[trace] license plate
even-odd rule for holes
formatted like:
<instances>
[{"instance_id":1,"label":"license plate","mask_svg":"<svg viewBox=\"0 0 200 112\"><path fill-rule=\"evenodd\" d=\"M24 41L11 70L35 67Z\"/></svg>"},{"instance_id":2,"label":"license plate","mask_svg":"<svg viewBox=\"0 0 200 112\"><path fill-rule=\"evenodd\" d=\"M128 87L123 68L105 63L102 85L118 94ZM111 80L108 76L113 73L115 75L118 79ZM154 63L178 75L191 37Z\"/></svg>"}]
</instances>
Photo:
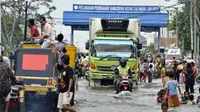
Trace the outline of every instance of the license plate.
<instances>
[{"instance_id":1,"label":"license plate","mask_svg":"<svg viewBox=\"0 0 200 112\"><path fill-rule=\"evenodd\" d=\"M35 94L40 95L47 95L47 91L37 91L37 93Z\"/></svg>"},{"instance_id":2,"label":"license plate","mask_svg":"<svg viewBox=\"0 0 200 112\"><path fill-rule=\"evenodd\" d=\"M125 90L127 90L127 87L125 87Z\"/></svg>"}]
</instances>

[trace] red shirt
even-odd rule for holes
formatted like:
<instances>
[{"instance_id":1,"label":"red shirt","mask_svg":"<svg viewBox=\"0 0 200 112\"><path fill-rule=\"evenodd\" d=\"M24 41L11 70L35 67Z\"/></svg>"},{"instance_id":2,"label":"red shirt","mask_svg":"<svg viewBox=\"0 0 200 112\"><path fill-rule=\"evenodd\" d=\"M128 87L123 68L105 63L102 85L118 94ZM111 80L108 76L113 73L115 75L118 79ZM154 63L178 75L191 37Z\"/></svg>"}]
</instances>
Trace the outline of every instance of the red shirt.
<instances>
[{"instance_id":1,"label":"red shirt","mask_svg":"<svg viewBox=\"0 0 200 112\"><path fill-rule=\"evenodd\" d=\"M36 37L36 38L40 36L38 29L37 30L36 26L32 26L31 29L31 37Z\"/></svg>"},{"instance_id":2,"label":"red shirt","mask_svg":"<svg viewBox=\"0 0 200 112\"><path fill-rule=\"evenodd\" d=\"M192 67L192 68L194 72L194 78L196 78L197 74L197 70L195 66Z\"/></svg>"}]
</instances>

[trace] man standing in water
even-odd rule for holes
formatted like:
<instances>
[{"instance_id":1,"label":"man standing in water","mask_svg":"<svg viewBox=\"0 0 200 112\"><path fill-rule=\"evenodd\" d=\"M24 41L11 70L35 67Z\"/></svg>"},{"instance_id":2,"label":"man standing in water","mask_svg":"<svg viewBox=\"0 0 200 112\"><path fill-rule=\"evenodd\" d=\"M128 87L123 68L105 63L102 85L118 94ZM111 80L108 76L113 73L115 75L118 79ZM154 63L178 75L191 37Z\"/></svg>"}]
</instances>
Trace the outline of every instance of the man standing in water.
<instances>
[{"instance_id":1,"label":"man standing in water","mask_svg":"<svg viewBox=\"0 0 200 112\"><path fill-rule=\"evenodd\" d=\"M73 112L77 112L72 108L70 106L70 102L72 98L74 89L73 82L73 70L69 65L69 61L70 59L68 55L63 55L61 59L62 61L62 65L57 65L58 69L61 70L62 70L61 79L61 85L58 101L58 105L56 106L60 109L62 109L62 112L66 112L68 111Z\"/></svg>"}]
</instances>

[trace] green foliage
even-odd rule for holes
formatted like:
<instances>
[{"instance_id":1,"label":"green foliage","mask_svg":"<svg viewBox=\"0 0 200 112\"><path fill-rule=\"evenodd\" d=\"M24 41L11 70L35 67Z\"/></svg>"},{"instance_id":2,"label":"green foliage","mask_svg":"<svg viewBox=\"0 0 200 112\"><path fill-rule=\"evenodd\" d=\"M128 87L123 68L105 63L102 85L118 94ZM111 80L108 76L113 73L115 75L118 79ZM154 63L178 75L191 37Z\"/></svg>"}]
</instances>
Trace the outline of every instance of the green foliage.
<instances>
[{"instance_id":1,"label":"green foliage","mask_svg":"<svg viewBox=\"0 0 200 112\"><path fill-rule=\"evenodd\" d=\"M156 51L156 50L153 43L151 44L146 48L144 52L147 53L155 53Z\"/></svg>"},{"instance_id":2,"label":"green foliage","mask_svg":"<svg viewBox=\"0 0 200 112\"><path fill-rule=\"evenodd\" d=\"M20 29L20 25L24 25L25 17L25 8L26 0L6 0L8 1L3 1L1 2L2 16L2 22L1 20L2 26L2 42L4 46L6 54L10 52L15 51L17 47L16 47L19 43L19 42L23 40L23 36L24 36L22 29ZM33 18L37 20L38 20L38 17L42 15L43 16L47 17L49 19L53 19L50 14L55 10L56 10L56 7L51 5L52 1L53 0L29 0L28 5L28 18ZM38 12L40 8L48 9L47 10L47 12L43 12L42 14L38 13Z\"/></svg>"},{"instance_id":3,"label":"green foliage","mask_svg":"<svg viewBox=\"0 0 200 112\"><path fill-rule=\"evenodd\" d=\"M179 45L180 47L183 43L182 42L183 38L185 40L184 43L184 50L187 52L191 50L191 41L190 26L190 1L188 0L178 0L179 3L183 3L186 5L183 7L183 11L178 13L178 19L179 35L178 33L179 39ZM175 19L172 21L173 22L169 24L168 27L169 30L175 30L176 28L176 21ZM197 10L199 11L200 9L200 0L197 0L196 6L197 4ZM198 15L200 18L199 14L200 16L200 14L198 11ZM176 16L174 18L176 18L177 14Z\"/></svg>"}]
</instances>

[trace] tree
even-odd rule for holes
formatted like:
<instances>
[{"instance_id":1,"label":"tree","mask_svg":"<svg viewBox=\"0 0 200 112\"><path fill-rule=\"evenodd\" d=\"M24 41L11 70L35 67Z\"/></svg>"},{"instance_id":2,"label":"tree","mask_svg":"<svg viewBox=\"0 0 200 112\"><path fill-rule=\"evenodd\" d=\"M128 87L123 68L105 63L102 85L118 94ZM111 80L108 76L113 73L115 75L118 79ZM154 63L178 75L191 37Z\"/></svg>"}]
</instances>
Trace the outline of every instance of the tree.
<instances>
[{"instance_id":1,"label":"tree","mask_svg":"<svg viewBox=\"0 0 200 112\"><path fill-rule=\"evenodd\" d=\"M26 0L6 0L1 3L2 14L2 43L3 43L6 50L4 51L9 52L16 50L17 47L16 47L19 43L19 42L23 40L23 34L24 36L22 29L21 30L20 26L24 25L25 17L25 8ZM37 20L40 15L45 16L49 19L53 19L50 14L55 10L56 10L56 8L55 6L51 6L52 0L29 0L28 5L28 18L33 18ZM44 8L48 11L41 14L38 13L38 12L40 8Z\"/></svg>"},{"instance_id":2,"label":"tree","mask_svg":"<svg viewBox=\"0 0 200 112\"><path fill-rule=\"evenodd\" d=\"M145 50L144 52L147 53L155 53L156 51L156 50L153 43L151 43Z\"/></svg>"},{"instance_id":3,"label":"tree","mask_svg":"<svg viewBox=\"0 0 200 112\"><path fill-rule=\"evenodd\" d=\"M191 50L191 40L190 25L190 1L188 0L178 0L179 3L183 3L185 4L183 8L183 11L181 12L179 12L178 16L178 20L179 34L178 32L179 40L179 45L182 45L183 43L182 43L183 41L181 40L186 40L188 41L184 41L184 45L184 50L186 50L186 52ZM174 18L174 21L173 19L172 23L170 23L168 27L170 31L171 30L175 30L176 28L176 22L175 17L176 19L177 14ZM200 10L200 1L198 0L197 1L197 10ZM200 16L200 14L198 11L198 15L200 18L199 14ZM199 37L199 34L198 35Z\"/></svg>"}]
</instances>

